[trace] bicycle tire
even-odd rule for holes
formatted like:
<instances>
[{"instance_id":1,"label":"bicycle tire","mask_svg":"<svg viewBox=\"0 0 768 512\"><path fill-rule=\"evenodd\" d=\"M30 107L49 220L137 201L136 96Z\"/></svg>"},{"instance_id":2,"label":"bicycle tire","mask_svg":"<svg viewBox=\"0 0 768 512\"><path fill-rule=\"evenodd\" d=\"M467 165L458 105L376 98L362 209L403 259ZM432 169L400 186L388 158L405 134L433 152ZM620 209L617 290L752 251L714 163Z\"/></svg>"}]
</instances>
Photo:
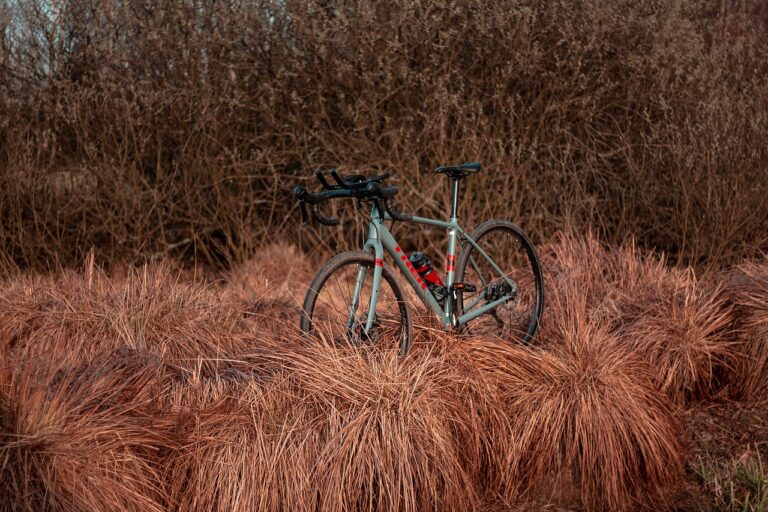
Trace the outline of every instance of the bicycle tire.
<instances>
[{"instance_id":1,"label":"bicycle tire","mask_svg":"<svg viewBox=\"0 0 768 512\"><path fill-rule=\"evenodd\" d=\"M348 268L356 271L361 266L366 267L365 284L372 283L375 255L360 251L349 251L334 256L324 265L312 280L304 300L300 321L300 329L305 335L320 334L313 331L320 330L324 335L349 337L354 330L346 326L342 329L335 320L343 320L345 311L340 311L335 303L331 305L329 298L323 299L319 308L318 300L325 290L329 289L330 297L335 300L332 295L334 291L343 295L343 289L346 285L350 306L352 293L348 282L343 286L339 280L339 275ZM402 355L407 355L412 341L412 326L410 312L401 287L388 265L384 264L382 270L382 278L377 305L377 322L386 327L393 328L399 323L399 330L390 333L382 328L378 338L371 341L390 341L398 344ZM362 324L362 318L367 318L367 305L362 302L366 299L366 292L361 294L361 305L364 310L360 315L354 315ZM386 296L385 285L388 285L392 293L392 303L383 304L382 298ZM321 322L319 309L323 307L327 309L328 322ZM400 319L379 316L382 309L388 311L388 315L398 315ZM360 337L372 338L372 334L364 333ZM330 330L334 325L338 328L338 333ZM320 324L323 328L315 329L315 324ZM393 339L385 340L390 335ZM386 319L387 325L381 322ZM331 282L335 275L335 282ZM331 289L335 285L337 290ZM329 318L334 315L338 318Z\"/></svg>"},{"instance_id":2,"label":"bicycle tire","mask_svg":"<svg viewBox=\"0 0 768 512\"><path fill-rule=\"evenodd\" d=\"M469 235L488 255L506 275L516 273L513 279L519 286L517 298L494 309L494 319L498 329L498 309L509 304L516 303L516 308L523 311L525 318L521 318L519 324L509 328L526 345L533 339L539 326L544 307L544 290L542 274L538 256L530 240L518 226L510 222L501 220L491 220L480 225ZM517 254L512 256L520 256L527 264L530 275L521 263L513 269L506 269L496 260L503 255L493 254L494 248L488 241L492 234L505 234L510 236L510 240L517 243L517 247L522 250L524 256ZM478 265L472 254L479 254L473 245L465 241L457 263L456 283L462 283L474 277L481 280L481 284L486 282L480 277L484 272L478 270ZM501 280L499 275L495 285L490 280L483 286L477 286L476 293L457 293L456 310L459 316L465 313L464 308L465 303L482 299L481 293L487 293ZM482 315L468 322L467 327L470 332L477 331L477 320L487 315ZM521 294L530 304L529 310L519 306ZM474 262L471 266L470 275L467 274L467 265ZM526 275L521 280L518 276L524 273ZM491 272L498 274L495 270Z\"/></svg>"}]
</instances>

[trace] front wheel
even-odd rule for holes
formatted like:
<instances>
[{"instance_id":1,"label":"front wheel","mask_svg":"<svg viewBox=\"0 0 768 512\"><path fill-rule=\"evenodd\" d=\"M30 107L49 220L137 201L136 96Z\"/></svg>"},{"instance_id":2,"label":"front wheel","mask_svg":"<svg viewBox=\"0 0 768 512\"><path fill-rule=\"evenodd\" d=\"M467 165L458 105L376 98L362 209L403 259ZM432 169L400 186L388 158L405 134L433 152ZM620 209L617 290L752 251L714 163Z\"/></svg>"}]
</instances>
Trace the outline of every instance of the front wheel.
<instances>
[{"instance_id":1,"label":"front wheel","mask_svg":"<svg viewBox=\"0 0 768 512\"><path fill-rule=\"evenodd\" d=\"M457 263L456 282L476 287L476 292L457 293L457 311L459 315L478 310L488 304L505 297L512 298L470 321L467 326L470 333L497 335L528 343L536 333L544 307L543 279L538 257L532 244L520 228L508 221L494 220L481 224L470 236L494 264L485 257L466 239Z\"/></svg>"},{"instance_id":2,"label":"front wheel","mask_svg":"<svg viewBox=\"0 0 768 512\"><path fill-rule=\"evenodd\" d=\"M403 355L407 354L411 343L411 320L403 292L388 266L382 265L382 276L375 305L375 315L370 329L366 329L373 289L375 262L374 255L360 251L350 251L338 255L330 259L314 278L305 297L299 326L305 334L311 334L337 344L355 344L372 342L382 346L397 346Z\"/></svg>"}]
</instances>

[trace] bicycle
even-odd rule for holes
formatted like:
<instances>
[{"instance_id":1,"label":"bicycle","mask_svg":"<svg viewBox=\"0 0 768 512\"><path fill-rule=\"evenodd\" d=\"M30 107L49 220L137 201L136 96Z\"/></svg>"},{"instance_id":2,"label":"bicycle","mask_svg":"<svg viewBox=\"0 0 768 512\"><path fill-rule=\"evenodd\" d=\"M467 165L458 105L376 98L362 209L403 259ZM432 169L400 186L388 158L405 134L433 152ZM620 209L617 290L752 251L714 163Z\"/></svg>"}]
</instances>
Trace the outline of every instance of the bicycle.
<instances>
[{"instance_id":1,"label":"bicycle","mask_svg":"<svg viewBox=\"0 0 768 512\"><path fill-rule=\"evenodd\" d=\"M514 336L528 344L536 333L544 307L542 275L538 257L532 243L517 225L503 220L491 220L481 224L469 234L458 224L459 181L481 170L481 163L467 163L462 165L438 167L434 173L444 174L452 180L451 216L445 221L401 213L392 202L398 191L397 187L382 184L390 175L340 177L335 170L314 172L324 190L315 194L298 185L292 190L299 203L303 227L309 223L307 204L312 205L312 216L319 225L339 226L339 218L324 217L317 208L322 202L336 198L355 198L363 211L364 202L370 204L368 236L362 250L341 253L328 260L311 282L302 307L300 328L303 333L329 338L336 342L366 342L391 341L397 344L402 354L406 355L412 343L412 319L403 289L390 266L384 262L384 252L388 254L420 300L438 319L444 329ZM445 282L413 265L422 253L406 254L386 226L385 221L422 224L444 229L448 232ZM456 259L459 244L462 249Z\"/></svg>"}]
</instances>

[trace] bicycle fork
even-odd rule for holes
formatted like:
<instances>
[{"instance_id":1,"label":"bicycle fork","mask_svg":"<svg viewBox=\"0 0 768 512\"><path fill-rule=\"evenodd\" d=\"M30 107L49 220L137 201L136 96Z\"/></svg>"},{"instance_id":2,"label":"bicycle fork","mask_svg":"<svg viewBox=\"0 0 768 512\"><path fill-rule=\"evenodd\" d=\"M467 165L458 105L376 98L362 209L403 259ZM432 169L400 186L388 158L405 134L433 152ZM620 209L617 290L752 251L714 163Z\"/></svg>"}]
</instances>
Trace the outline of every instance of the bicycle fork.
<instances>
[{"instance_id":1,"label":"bicycle fork","mask_svg":"<svg viewBox=\"0 0 768 512\"><path fill-rule=\"evenodd\" d=\"M380 286L383 264L382 258L376 258L376 260L373 277L373 282L368 314L365 325L365 331L368 332L372 328L375 321L375 312ZM357 318L356 314L360 300L360 296L367 272L367 267L363 266L359 266L350 308L347 326L349 331L354 327Z\"/></svg>"},{"instance_id":2,"label":"bicycle fork","mask_svg":"<svg viewBox=\"0 0 768 512\"><path fill-rule=\"evenodd\" d=\"M365 245L364 250L367 252L373 252L375 258L373 272L373 279L369 307L365 324L365 332L367 333L373 328L376 318L376 309L382 276L383 270L383 247L378 235L378 229L376 223L372 222L369 227L369 231L368 240ZM357 318L357 309L359 306L361 293L368 269L367 267L360 265L358 269L347 325L348 330L353 328Z\"/></svg>"}]
</instances>

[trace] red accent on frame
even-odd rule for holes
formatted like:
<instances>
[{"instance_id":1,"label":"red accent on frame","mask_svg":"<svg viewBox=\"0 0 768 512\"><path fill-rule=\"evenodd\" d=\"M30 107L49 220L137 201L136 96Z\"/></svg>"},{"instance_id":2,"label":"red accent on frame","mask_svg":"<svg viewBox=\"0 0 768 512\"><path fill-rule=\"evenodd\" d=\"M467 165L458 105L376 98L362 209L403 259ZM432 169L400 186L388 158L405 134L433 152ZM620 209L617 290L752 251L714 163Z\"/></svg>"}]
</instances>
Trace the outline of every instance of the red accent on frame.
<instances>
[{"instance_id":1,"label":"red accent on frame","mask_svg":"<svg viewBox=\"0 0 768 512\"><path fill-rule=\"evenodd\" d=\"M406 266L414 277L419 285L421 286L422 290L427 290L427 285L418 273L414 267L405 255L402 255L401 258L404 261Z\"/></svg>"},{"instance_id":2,"label":"red accent on frame","mask_svg":"<svg viewBox=\"0 0 768 512\"><path fill-rule=\"evenodd\" d=\"M401 248L398 246L397 245L395 250L397 253L401 252Z\"/></svg>"},{"instance_id":3,"label":"red accent on frame","mask_svg":"<svg viewBox=\"0 0 768 512\"><path fill-rule=\"evenodd\" d=\"M456 259L455 255L450 254L446 256L446 270L447 272L451 272L456 270L455 263L456 263Z\"/></svg>"},{"instance_id":4,"label":"red accent on frame","mask_svg":"<svg viewBox=\"0 0 768 512\"><path fill-rule=\"evenodd\" d=\"M375 265L378 267L383 267L383 260L378 258L376 258L375 261Z\"/></svg>"}]
</instances>

